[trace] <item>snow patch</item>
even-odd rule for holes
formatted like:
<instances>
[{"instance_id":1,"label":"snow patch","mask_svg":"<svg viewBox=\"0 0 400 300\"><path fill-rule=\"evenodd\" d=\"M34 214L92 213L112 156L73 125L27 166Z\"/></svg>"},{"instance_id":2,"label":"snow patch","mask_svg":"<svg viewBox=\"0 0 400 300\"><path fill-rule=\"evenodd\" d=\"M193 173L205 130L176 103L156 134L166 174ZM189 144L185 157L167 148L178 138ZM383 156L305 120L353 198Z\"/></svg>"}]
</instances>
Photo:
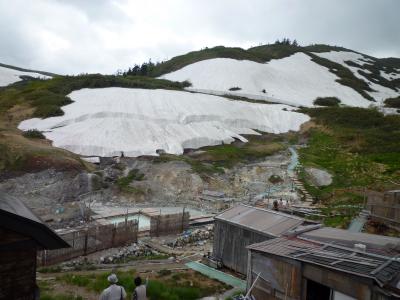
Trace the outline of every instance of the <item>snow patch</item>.
<instances>
[{"instance_id":1,"label":"snow patch","mask_svg":"<svg viewBox=\"0 0 400 300\"><path fill-rule=\"evenodd\" d=\"M344 51L329 51L331 52L317 53L313 53L316 55L327 59L342 65L351 70L354 75L358 78L364 80L375 92L366 92L370 95L377 101L381 104L385 99L399 96L399 92L393 91L395 90L380 85L369 80L357 72L360 70L365 71L364 69L356 67L350 66L344 62L347 61L351 61L361 66L373 60L368 58L361 54L352 52ZM383 77L387 79L384 75ZM382 71L381 74L382 77Z\"/></svg>"},{"instance_id":2,"label":"snow patch","mask_svg":"<svg viewBox=\"0 0 400 300\"><path fill-rule=\"evenodd\" d=\"M20 71L13 69L0 66L0 86L6 86L8 85L23 80L19 77L22 76L28 76L36 78L45 79L50 79L51 77L39 73L31 72L26 72Z\"/></svg>"},{"instance_id":3,"label":"snow patch","mask_svg":"<svg viewBox=\"0 0 400 300\"><path fill-rule=\"evenodd\" d=\"M248 141L240 134L257 134L256 130L273 133L280 133L299 129L301 124L309 120L309 117L303 114L290 111L291 108L280 104L258 104L239 101L230 101L224 98L210 95L178 91L117 88L102 88L100 89L84 89L72 92L69 96L74 102L62 108L66 114L62 116L43 119L35 118L21 122L19 128L23 130L36 129L43 131L46 138L52 140L54 145L82 155L91 156L113 156L120 155L123 151L125 156L157 155L156 150L161 149L168 153L177 154L182 154L185 148L197 148L205 146L233 142L235 138L244 141Z\"/></svg>"},{"instance_id":4,"label":"snow patch","mask_svg":"<svg viewBox=\"0 0 400 300\"><path fill-rule=\"evenodd\" d=\"M400 70L399 73L387 73L383 71L380 71L380 76L390 81L397 79L399 79L400 77Z\"/></svg>"},{"instance_id":5,"label":"snow patch","mask_svg":"<svg viewBox=\"0 0 400 300\"><path fill-rule=\"evenodd\" d=\"M297 53L286 58L273 60L267 63L261 63L245 60L238 60L226 58L220 58L205 60L191 64L177 71L161 76L161 78L177 81L189 80L192 84L190 89L215 94L229 94L261 100L283 103L298 106L313 106L313 101L318 97L338 97L342 103L351 106L368 107L371 103L354 90L337 82L338 77L330 72L327 68L313 62L309 56L303 53ZM241 87L240 92L228 91L233 87Z\"/></svg>"}]
</instances>

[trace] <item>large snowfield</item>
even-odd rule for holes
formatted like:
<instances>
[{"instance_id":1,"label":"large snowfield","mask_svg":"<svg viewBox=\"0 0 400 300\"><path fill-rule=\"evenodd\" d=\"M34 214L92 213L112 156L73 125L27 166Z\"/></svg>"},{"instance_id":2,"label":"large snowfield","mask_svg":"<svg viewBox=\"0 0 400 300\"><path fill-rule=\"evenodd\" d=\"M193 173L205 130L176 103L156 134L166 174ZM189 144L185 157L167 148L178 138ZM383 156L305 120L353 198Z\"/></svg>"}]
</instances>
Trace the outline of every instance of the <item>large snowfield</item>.
<instances>
[{"instance_id":1,"label":"large snowfield","mask_svg":"<svg viewBox=\"0 0 400 300\"><path fill-rule=\"evenodd\" d=\"M303 53L297 53L286 58L273 60L267 63L259 63L251 61L220 58L205 60L191 64L179 70L162 76L162 78L177 81L189 80L192 84L190 89L215 94L235 94L251 98L268 100L296 106L313 106L313 101L318 97L326 97L333 96L338 98L345 104L350 106L367 107L373 103L364 98L357 92L350 87L344 86L335 81L338 77L326 68L312 61L310 56ZM347 59L346 55L353 59L353 52L329 52L325 53L314 53L340 63ZM393 96L396 92L387 88L382 87L375 84L373 88L379 91L370 95L380 100L388 95ZM242 89L234 92L228 90L233 87L238 87ZM343 58L337 59L337 55L344 55Z\"/></svg>"},{"instance_id":2,"label":"large snowfield","mask_svg":"<svg viewBox=\"0 0 400 300\"><path fill-rule=\"evenodd\" d=\"M230 143L236 138L243 141L247 140L240 134L258 134L252 129L273 133L281 133L293 130L299 130L301 124L309 120L307 115L290 111L291 108L280 104L258 104L239 101L232 101L216 96L178 91L117 88L102 88L100 89L84 89L72 92L69 96L75 103L62 107L65 113L63 116L44 119L32 119L23 121L18 127L23 130L36 129L44 132L45 136L52 141L54 146L60 147L82 155L93 156L111 156L120 155L123 151L125 156L157 155L156 151L161 149L168 153L177 154L182 154L185 148L198 148L203 146Z\"/></svg>"},{"instance_id":3,"label":"large snowfield","mask_svg":"<svg viewBox=\"0 0 400 300\"><path fill-rule=\"evenodd\" d=\"M36 78L46 79L51 78L50 76L46 76L42 74L33 72L27 72L19 71L14 69L2 67L0 65L0 86L6 86L8 85L19 81L22 80L19 76L28 76Z\"/></svg>"}]
</instances>

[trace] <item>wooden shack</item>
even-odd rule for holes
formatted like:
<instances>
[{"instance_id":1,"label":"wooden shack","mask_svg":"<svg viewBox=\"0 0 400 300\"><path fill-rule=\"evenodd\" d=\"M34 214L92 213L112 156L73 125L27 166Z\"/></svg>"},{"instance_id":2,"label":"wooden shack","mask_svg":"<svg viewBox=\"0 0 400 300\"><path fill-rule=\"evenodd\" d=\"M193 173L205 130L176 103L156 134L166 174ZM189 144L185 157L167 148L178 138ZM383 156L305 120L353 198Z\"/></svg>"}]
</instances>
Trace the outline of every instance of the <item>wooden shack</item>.
<instances>
[{"instance_id":1,"label":"wooden shack","mask_svg":"<svg viewBox=\"0 0 400 300\"><path fill-rule=\"evenodd\" d=\"M36 270L37 250L44 249L55 249L69 247L69 245L32 213L20 200L5 193L0 193L0 299L27 300L33 300L36 288Z\"/></svg>"},{"instance_id":2,"label":"wooden shack","mask_svg":"<svg viewBox=\"0 0 400 300\"><path fill-rule=\"evenodd\" d=\"M354 233L352 237L359 235L350 245L350 238L346 238L342 244L349 246L342 246L338 244L338 239L330 240L329 235L324 237L325 242L310 239L310 231L307 238L302 235L277 238L249 246L247 281L248 288L254 285L251 293L256 299L271 300L279 299L296 300L384 300L400 298L400 261L396 253L390 254L382 248L375 248L372 235L365 236L361 233ZM354 242L371 240L373 244L360 246ZM321 236L325 232L318 229L319 233L315 236ZM391 239L394 241L400 244L400 239ZM337 231L334 236L341 232Z\"/></svg>"},{"instance_id":3,"label":"wooden shack","mask_svg":"<svg viewBox=\"0 0 400 300\"><path fill-rule=\"evenodd\" d=\"M225 211L215 217L213 252L213 257L217 260L221 262L223 266L240 273L246 274L247 268L247 246L256 243L281 236L303 225L315 224L298 217L271 210L240 204Z\"/></svg>"}]
</instances>

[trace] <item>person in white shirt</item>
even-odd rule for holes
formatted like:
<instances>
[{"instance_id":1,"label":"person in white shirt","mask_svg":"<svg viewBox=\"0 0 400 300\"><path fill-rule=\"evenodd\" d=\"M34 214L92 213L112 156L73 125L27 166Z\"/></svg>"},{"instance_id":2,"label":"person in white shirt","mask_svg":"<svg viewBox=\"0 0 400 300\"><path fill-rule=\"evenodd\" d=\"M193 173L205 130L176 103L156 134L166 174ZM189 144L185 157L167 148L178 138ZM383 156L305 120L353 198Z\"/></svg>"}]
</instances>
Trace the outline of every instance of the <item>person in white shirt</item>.
<instances>
[{"instance_id":1,"label":"person in white shirt","mask_svg":"<svg viewBox=\"0 0 400 300\"><path fill-rule=\"evenodd\" d=\"M107 279L110 283L110 286L103 291L100 296L99 300L123 300L126 298L126 294L125 289L121 286L117 285L118 279L116 275L114 274L110 274Z\"/></svg>"},{"instance_id":2,"label":"person in white shirt","mask_svg":"<svg viewBox=\"0 0 400 300\"><path fill-rule=\"evenodd\" d=\"M146 284L142 284L142 280L141 277L136 277L134 280L136 287L132 296L132 299L135 300L147 300L146 290L147 280L146 278Z\"/></svg>"}]
</instances>

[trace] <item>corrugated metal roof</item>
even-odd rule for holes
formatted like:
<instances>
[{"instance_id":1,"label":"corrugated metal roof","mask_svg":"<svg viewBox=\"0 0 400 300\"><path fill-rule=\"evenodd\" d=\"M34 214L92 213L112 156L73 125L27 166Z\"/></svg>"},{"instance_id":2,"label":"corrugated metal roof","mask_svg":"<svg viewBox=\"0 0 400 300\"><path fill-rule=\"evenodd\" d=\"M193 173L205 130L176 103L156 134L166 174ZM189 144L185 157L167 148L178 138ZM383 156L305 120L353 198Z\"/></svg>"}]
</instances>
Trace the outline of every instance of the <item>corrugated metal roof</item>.
<instances>
[{"instance_id":1,"label":"corrugated metal roof","mask_svg":"<svg viewBox=\"0 0 400 300\"><path fill-rule=\"evenodd\" d=\"M400 239L386 236L371 234L356 232L350 232L346 230L334 228L326 227L306 232L300 235L300 237L313 240L329 243L334 243L334 244L346 247L353 248L355 244L359 243L363 244L367 246L367 251L377 254L387 255L391 255L399 253L400 247Z\"/></svg>"},{"instance_id":2,"label":"corrugated metal roof","mask_svg":"<svg viewBox=\"0 0 400 300\"><path fill-rule=\"evenodd\" d=\"M310 241L306 241L300 240L296 238L289 238L283 237L281 238L277 238L270 240L251 245L246 248L250 249L273 254L277 254L281 256L288 256L295 251L304 251L321 248L319 243L315 243Z\"/></svg>"},{"instance_id":3,"label":"corrugated metal roof","mask_svg":"<svg viewBox=\"0 0 400 300\"><path fill-rule=\"evenodd\" d=\"M347 248L315 241L306 240L296 237L293 238L283 237L266 241L248 246L247 248L251 250L275 255L322 266L326 268L374 279L380 286L389 285L398 275L400 271L400 259L357 251L351 248Z\"/></svg>"},{"instance_id":4,"label":"corrugated metal roof","mask_svg":"<svg viewBox=\"0 0 400 300\"><path fill-rule=\"evenodd\" d=\"M280 236L285 233L303 223L305 219L270 210L244 205L241 204L225 211L214 218L221 220L247 228L248 228L261 233L265 233L274 236Z\"/></svg>"}]
</instances>

